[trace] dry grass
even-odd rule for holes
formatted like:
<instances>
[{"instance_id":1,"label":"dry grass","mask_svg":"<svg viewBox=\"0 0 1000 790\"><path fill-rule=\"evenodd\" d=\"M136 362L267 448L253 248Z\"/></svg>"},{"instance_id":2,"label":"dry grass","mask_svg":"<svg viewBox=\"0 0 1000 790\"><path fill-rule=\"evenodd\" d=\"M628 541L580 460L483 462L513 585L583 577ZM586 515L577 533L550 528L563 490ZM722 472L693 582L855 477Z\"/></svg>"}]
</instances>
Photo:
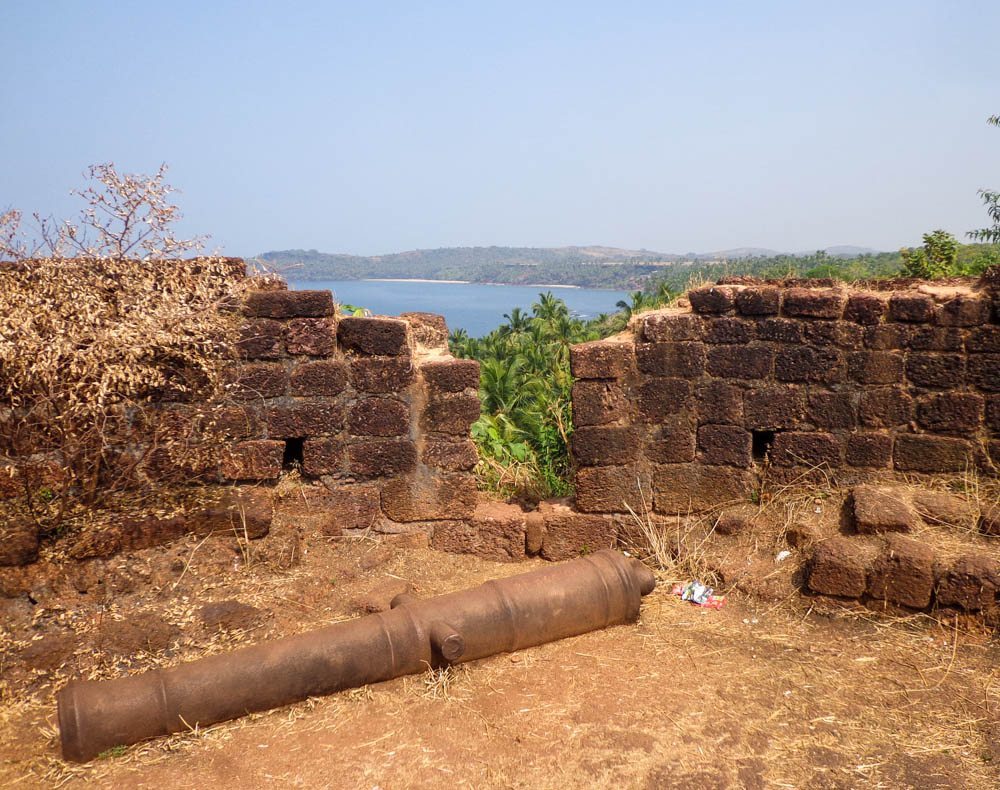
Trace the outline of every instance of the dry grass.
<instances>
[{"instance_id":1,"label":"dry grass","mask_svg":"<svg viewBox=\"0 0 1000 790\"><path fill-rule=\"evenodd\" d=\"M298 547L294 566L278 564L299 516L277 517L272 536L254 543L255 555L248 568L234 536L184 540L165 556L184 562L184 577L174 590L164 584L141 605L180 629L172 648L110 661L96 646L103 627L86 601L42 613L18 638L57 622L78 629L83 646L70 667L7 689L0 711L0 782L24 786L308 786L387 787L501 787L560 788L570 786L995 787L1000 779L1000 689L993 638L973 621L918 614L901 617L798 595L745 594L731 584L726 608L712 612L671 597L667 581L715 573L725 548L739 558L758 554L770 563L752 582L761 586L769 574L791 575L795 562L773 563L787 526L810 519L834 530L843 494L821 479L807 487L765 489L756 506L742 506L755 520L751 533L724 537L713 532L719 512L660 520L645 506L630 519L662 584L644 601L640 622L450 669L432 671L129 747L81 767L57 759L51 691L73 674L98 678L169 665L275 636L296 633L356 616L355 599L381 581L406 579L421 597L446 592L529 569L536 563L504 565L425 550L396 550L372 534L333 539L312 535ZM271 614L256 630L205 632L198 620L201 604L235 597ZM126 622L138 611L127 596L103 603L104 621ZM7 641L0 627L0 656L24 647ZM948 534L948 527L931 525L919 537ZM944 491L971 484L958 479L940 484ZM283 496L302 496L287 485ZM641 524L656 528L644 537Z\"/></svg>"},{"instance_id":2,"label":"dry grass","mask_svg":"<svg viewBox=\"0 0 1000 790\"><path fill-rule=\"evenodd\" d=\"M121 750L85 766L70 766L52 756L53 730L27 735L26 749L41 754L20 764L24 783L51 786L173 786L322 785L335 775L339 786L478 787L665 786L753 786L753 775L765 786L992 787L997 779L994 758L998 697L990 644L979 633L937 623L832 612L819 618L800 605L757 607L737 598L724 610L710 613L675 601L662 586L644 604L641 622L463 666L363 688ZM471 561L450 563L446 574L425 575L436 555L422 552L392 559L392 567L434 591L467 585L512 568ZM40 718L47 708L36 703L6 710L0 733Z\"/></svg>"}]
</instances>

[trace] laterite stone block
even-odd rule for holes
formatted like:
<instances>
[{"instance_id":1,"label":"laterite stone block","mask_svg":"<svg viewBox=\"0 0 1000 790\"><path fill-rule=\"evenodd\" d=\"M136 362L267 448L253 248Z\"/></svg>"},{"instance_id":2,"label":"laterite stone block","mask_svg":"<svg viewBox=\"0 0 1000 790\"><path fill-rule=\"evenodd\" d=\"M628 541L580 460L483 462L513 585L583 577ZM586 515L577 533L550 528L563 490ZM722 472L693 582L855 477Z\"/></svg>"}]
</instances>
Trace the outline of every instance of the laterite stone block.
<instances>
[{"instance_id":1,"label":"laterite stone block","mask_svg":"<svg viewBox=\"0 0 1000 790\"><path fill-rule=\"evenodd\" d=\"M995 607L997 603L997 595L1000 590L1000 563L993 559L979 555L965 555L941 569L937 578L936 597L937 603L943 606L955 606L967 611L978 611Z\"/></svg>"},{"instance_id":2,"label":"laterite stone block","mask_svg":"<svg viewBox=\"0 0 1000 790\"><path fill-rule=\"evenodd\" d=\"M410 425L410 411L407 405L393 398L372 397L359 400L350 406L347 417L347 426L350 433L356 436L399 436L407 433Z\"/></svg>"},{"instance_id":3,"label":"laterite stone block","mask_svg":"<svg viewBox=\"0 0 1000 790\"><path fill-rule=\"evenodd\" d=\"M738 287L713 285L690 290L687 295L693 312L703 314L720 314L730 312L735 309L736 301L736 295L740 289Z\"/></svg>"},{"instance_id":4,"label":"laterite stone block","mask_svg":"<svg viewBox=\"0 0 1000 790\"><path fill-rule=\"evenodd\" d=\"M965 360L963 356L955 354L911 353L906 356L906 375L910 382L918 386L933 388L953 388L959 386L964 382Z\"/></svg>"},{"instance_id":5,"label":"laterite stone block","mask_svg":"<svg viewBox=\"0 0 1000 790\"><path fill-rule=\"evenodd\" d=\"M386 477L405 473L415 469L417 462L417 453L415 445L407 439L399 438L373 438L353 442L348 449L348 471L361 478Z\"/></svg>"},{"instance_id":6,"label":"laterite stone block","mask_svg":"<svg viewBox=\"0 0 1000 790\"><path fill-rule=\"evenodd\" d=\"M640 448L639 433L637 429L632 427L617 427L594 426L590 427L579 427L573 432L571 440L573 458L581 466L602 466L627 464L637 460Z\"/></svg>"},{"instance_id":7,"label":"laterite stone block","mask_svg":"<svg viewBox=\"0 0 1000 790\"><path fill-rule=\"evenodd\" d=\"M864 330L861 326L845 321L831 320L827 321L815 321L805 322L803 328L803 339L806 344L818 346L833 346L847 350L859 349L863 346Z\"/></svg>"},{"instance_id":8,"label":"laterite stone block","mask_svg":"<svg viewBox=\"0 0 1000 790\"><path fill-rule=\"evenodd\" d=\"M870 428L890 428L908 424L913 419L913 399L904 391L898 388L879 388L862 390L859 400L859 416L861 424Z\"/></svg>"},{"instance_id":9,"label":"laterite stone block","mask_svg":"<svg viewBox=\"0 0 1000 790\"><path fill-rule=\"evenodd\" d=\"M481 406L477 393L448 393L431 398L424 411L421 421L421 426L425 431L461 435L467 435L473 422L480 418Z\"/></svg>"},{"instance_id":10,"label":"laterite stone block","mask_svg":"<svg viewBox=\"0 0 1000 790\"><path fill-rule=\"evenodd\" d=\"M723 344L746 344L754 338L754 328L753 323L737 317L716 317L708 320L704 338L706 343L718 345Z\"/></svg>"},{"instance_id":11,"label":"laterite stone block","mask_svg":"<svg viewBox=\"0 0 1000 790\"><path fill-rule=\"evenodd\" d=\"M838 319L842 317L847 303L847 296L844 291L837 289L792 288L786 291L783 298L782 311L784 315L793 317L823 319Z\"/></svg>"},{"instance_id":12,"label":"laterite stone block","mask_svg":"<svg viewBox=\"0 0 1000 790\"><path fill-rule=\"evenodd\" d=\"M832 348L818 348L806 346L787 347L777 352L774 365L775 377L778 381L795 382L813 382L831 384L843 382L846 377L846 366L842 353Z\"/></svg>"},{"instance_id":13,"label":"laterite stone block","mask_svg":"<svg viewBox=\"0 0 1000 790\"><path fill-rule=\"evenodd\" d=\"M681 342L677 343L654 343L637 345L635 350L638 369L644 373L655 376L687 378L696 378L702 375L705 367L706 354L704 344L697 342Z\"/></svg>"},{"instance_id":14,"label":"laterite stone block","mask_svg":"<svg viewBox=\"0 0 1000 790\"><path fill-rule=\"evenodd\" d=\"M688 380L673 378L648 378L640 385L637 395L637 406L640 418L644 422L657 423L688 408L692 390L691 384Z\"/></svg>"},{"instance_id":15,"label":"laterite stone block","mask_svg":"<svg viewBox=\"0 0 1000 790\"><path fill-rule=\"evenodd\" d=\"M908 348L912 351L939 351L962 352L964 345L963 329L949 327L919 326L911 328L909 335Z\"/></svg>"},{"instance_id":16,"label":"laterite stone block","mask_svg":"<svg viewBox=\"0 0 1000 790\"><path fill-rule=\"evenodd\" d=\"M935 579L934 574L935 557L930 547L914 540L896 535L888 535L883 550L872 566L869 577L868 592L872 597L916 609L923 609L929 606Z\"/></svg>"},{"instance_id":17,"label":"laterite stone block","mask_svg":"<svg viewBox=\"0 0 1000 790\"><path fill-rule=\"evenodd\" d=\"M657 343L701 340L704 332L704 319L700 316L685 312L681 313L673 309L668 309L645 315L641 320L641 336L644 341Z\"/></svg>"},{"instance_id":18,"label":"laterite stone block","mask_svg":"<svg viewBox=\"0 0 1000 790\"><path fill-rule=\"evenodd\" d=\"M869 293L854 293L849 296L844 314L844 319L863 325L874 325L879 324L888 311L888 305L887 300L875 294Z\"/></svg>"},{"instance_id":19,"label":"laterite stone block","mask_svg":"<svg viewBox=\"0 0 1000 790\"><path fill-rule=\"evenodd\" d=\"M342 349L347 353L369 356L396 356L409 354L409 347L407 337L407 322L398 319L380 318L345 317L339 321L337 331L338 340Z\"/></svg>"},{"instance_id":20,"label":"laterite stone block","mask_svg":"<svg viewBox=\"0 0 1000 790\"><path fill-rule=\"evenodd\" d=\"M771 372L773 357L771 349L766 346L723 345L712 348L709 352L707 369L711 375L722 378L749 379L759 379L766 378Z\"/></svg>"},{"instance_id":21,"label":"laterite stone block","mask_svg":"<svg viewBox=\"0 0 1000 790\"><path fill-rule=\"evenodd\" d=\"M319 438L306 440L303 444L303 458L302 471L308 476L318 476L328 474L337 474L344 469L346 458L346 446L341 438Z\"/></svg>"},{"instance_id":22,"label":"laterite stone block","mask_svg":"<svg viewBox=\"0 0 1000 790\"><path fill-rule=\"evenodd\" d=\"M237 400L252 400L265 398L278 397L285 394L288 384L288 374L284 366L279 363L248 363L228 372L227 377L230 382L227 386L230 396Z\"/></svg>"},{"instance_id":23,"label":"laterite stone block","mask_svg":"<svg viewBox=\"0 0 1000 790\"><path fill-rule=\"evenodd\" d=\"M471 471L476 465L478 461L478 456L475 444L469 440L455 441L429 438L424 443L420 459L423 464L431 467L453 471Z\"/></svg>"},{"instance_id":24,"label":"laterite stone block","mask_svg":"<svg viewBox=\"0 0 1000 790\"><path fill-rule=\"evenodd\" d=\"M811 591L821 594L849 598L858 598L865 594L867 587L868 571L873 562L873 551L867 544L857 540L841 536L836 536L817 544L808 567L807 585Z\"/></svg>"},{"instance_id":25,"label":"laterite stone block","mask_svg":"<svg viewBox=\"0 0 1000 790\"><path fill-rule=\"evenodd\" d=\"M284 442L265 440L252 440L235 444L222 454L221 472L224 478L231 480L272 480L280 477L284 452Z\"/></svg>"},{"instance_id":26,"label":"laterite stone block","mask_svg":"<svg viewBox=\"0 0 1000 790\"><path fill-rule=\"evenodd\" d=\"M630 412L629 403L623 386L617 382L599 381L578 381L573 384L572 393L573 421L576 426L600 425L627 418Z\"/></svg>"},{"instance_id":27,"label":"laterite stone block","mask_svg":"<svg viewBox=\"0 0 1000 790\"><path fill-rule=\"evenodd\" d=\"M289 378L289 394L295 396L320 396L333 397L344 391L348 382L348 369L346 364L338 360L320 360L300 363L292 368Z\"/></svg>"},{"instance_id":28,"label":"laterite stone block","mask_svg":"<svg viewBox=\"0 0 1000 790\"><path fill-rule=\"evenodd\" d=\"M446 321L442 315L424 312L407 312L399 314L399 318L406 321L410 326L410 331L414 341L427 348L448 349L448 331Z\"/></svg>"},{"instance_id":29,"label":"laterite stone block","mask_svg":"<svg viewBox=\"0 0 1000 790\"><path fill-rule=\"evenodd\" d=\"M467 389L478 389L480 381L480 375L479 364L476 360L455 358L422 363L421 370L424 377L430 387L436 390L446 392L460 392Z\"/></svg>"},{"instance_id":30,"label":"laterite stone block","mask_svg":"<svg viewBox=\"0 0 1000 790\"><path fill-rule=\"evenodd\" d=\"M770 455L772 462L778 466L808 466L813 467L824 465L836 468L841 465L841 443L834 435L820 432L794 432L790 431L777 434L771 448Z\"/></svg>"},{"instance_id":31,"label":"laterite stone block","mask_svg":"<svg viewBox=\"0 0 1000 790\"><path fill-rule=\"evenodd\" d=\"M781 295L779 288L767 286L749 286L736 294L736 307L739 313L743 315L757 317L761 316L776 315L780 311Z\"/></svg>"},{"instance_id":32,"label":"laterite stone block","mask_svg":"<svg viewBox=\"0 0 1000 790\"><path fill-rule=\"evenodd\" d=\"M343 407L337 403L327 399L320 398L313 400L303 400L288 404L272 405L267 410L266 419L269 438L303 438L321 435L335 434L342 429L344 422Z\"/></svg>"},{"instance_id":33,"label":"laterite stone block","mask_svg":"<svg viewBox=\"0 0 1000 790\"><path fill-rule=\"evenodd\" d=\"M969 381L981 389L992 392L1000 391L1000 354L978 354L969 357L968 369Z\"/></svg>"},{"instance_id":34,"label":"laterite stone block","mask_svg":"<svg viewBox=\"0 0 1000 790\"><path fill-rule=\"evenodd\" d=\"M854 433L847 436L845 448L845 461L849 466L860 468L884 469L890 465L892 459L893 439L891 435L878 433Z\"/></svg>"},{"instance_id":35,"label":"laterite stone block","mask_svg":"<svg viewBox=\"0 0 1000 790\"><path fill-rule=\"evenodd\" d=\"M746 428L754 430L771 430L793 428L803 419L805 403L802 391L794 387L766 387L748 391L744 394L743 411Z\"/></svg>"},{"instance_id":36,"label":"laterite stone block","mask_svg":"<svg viewBox=\"0 0 1000 790\"><path fill-rule=\"evenodd\" d=\"M960 472L965 470L971 458L971 447L968 442L961 439L925 435L905 434L896 437L894 451L894 465L897 470L930 473Z\"/></svg>"},{"instance_id":37,"label":"laterite stone block","mask_svg":"<svg viewBox=\"0 0 1000 790\"><path fill-rule=\"evenodd\" d=\"M935 318L938 325L956 327L968 327L980 325L989 321L991 304L989 298L984 294L961 294L937 306Z\"/></svg>"},{"instance_id":38,"label":"laterite stone block","mask_svg":"<svg viewBox=\"0 0 1000 790\"><path fill-rule=\"evenodd\" d=\"M684 463L694 461L696 453L696 431L689 417L685 415L679 415L656 427L645 445L644 455L650 462L661 464Z\"/></svg>"},{"instance_id":39,"label":"laterite stone block","mask_svg":"<svg viewBox=\"0 0 1000 790\"><path fill-rule=\"evenodd\" d=\"M271 319L257 319L247 321L240 326L237 347L240 356L245 359L278 359L284 355L284 336L285 328L282 322Z\"/></svg>"},{"instance_id":40,"label":"laterite stone block","mask_svg":"<svg viewBox=\"0 0 1000 790\"><path fill-rule=\"evenodd\" d=\"M441 521L436 524L430 546L440 551L473 555L497 562L516 562L524 559L526 555L526 514L515 506L492 502L478 505L469 521Z\"/></svg>"},{"instance_id":41,"label":"laterite stone block","mask_svg":"<svg viewBox=\"0 0 1000 790\"><path fill-rule=\"evenodd\" d=\"M1000 353L1000 326L990 325L971 330L968 334L966 342L966 348L969 353Z\"/></svg>"},{"instance_id":42,"label":"laterite stone block","mask_svg":"<svg viewBox=\"0 0 1000 790\"><path fill-rule=\"evenodd\" d=\"M643 499L647 506L650 501L650 492L648 476L635 467L629 466L580 467L575 476L575 502L577 509L583 512L610 513L627 513L627 504L637 513L643 512Z\"/></svg>"},{"instance_id":43,"label":"laterite stone block","mask_svg":"<svg viewBox=\"0 0 1000 790\"><path fill-rule=\"evenodd\" d=\"M696 387L695 394L695 401L698 413L698 421L703 424L720 424L743 425L743 390L737 386L721 381L714 381L710 380Z\"/></svg>"},{"instance_id":44,"label":"laterite stone block","mask_svg":"<svg viewBox=\"0 0 1000 790\"><path fill-rule=\"evenodd\" d=\"M917 420L920 425L930 431L945 433L970 433L978 430L982 422L986 400L976 393L946 392L922 397L917 400Z\"/></svg>"},{"instance_id":45,"label":"laterite stone block","mask_svg":"<svg viewBox=\"0 0 1000 790\"><path fill-rule=\"evenodd\" d=\"M751 433L738 426L718 425L704 425L698 429L697 441L698 449L698 458L701 463L713 466L749 467L752 463L752 444Z\"/></svg>"},{"instance_id":46,"label":"laterite stone block","mask_svg":"<svg viewBox=\"0 0 1000 790\"><path fill-rule=\"evenodd\" d=\"M563 561L615 546L616 530L611 519L605 516L578 513L563 504L542 503L539 509L544 521L544 536L541 553L544 558L553 561Z\"/></svg>"},{"instance_id":47,"label":"laterite stone block","mask_svg":"<svg viewBox=\"0 0 1000 790\"><path fill-rule=\"evenodd\" d=\"M334 315L335 308L330 291L318 290L304 290L302 291L256 291L247 295L244 305L244 313L251 317L278 319L304 317L325 317Z\"/></svg>"},{"instance_id":48,"label":"laterite stone block","mask_svg":"<svg viewBox=\"0 0 1000 790\"><path fill-rule=\"evenodd\" d=\"M286 349L290 355L328 356L336 351L336 321L332 318L298 318L288 322L286 333Z\"/></svg>"},{"instance_id":49,"label":"laterite stone block","mask_svg":"<svg viewBox=\"0 0 1000 790\"><path fill-rule=\"evenodd\" d=\"M900 324L883 324L874 326L867 326L864 330L864 346L869 349L882 351L904 349L908 347L911 327Z\"/></svg>"},{"instance_id":50,"label":"laterite stone block","mask_svg":"<svg viewBox=\"0 0 1000 790\"><path fill-rule=\"evenodd\" d=\"M632 370L634 363L633 343L617 341L601 340L583 343L571 347L570 352L571 373L575 379L607 379L620 378Z\"/></svg>"},{"instance_id":51,"label":"laterite stone block","mask_svg":"<svg viewBox=\"0 0 1000 790\"><path fill-rule=\"evenodd\" d=\"M349 377L354 388L360 392L379 394L400 392L411 383L415 375L413 361L409 356L393 357L352 357L349 362Z\"/></svg>"},{"instance_id":52,"label":"laterite stone block","mask_svg":"<svg viewBox=\"0 0 1000 790\"><path fill-rule=\"evenodd\" d=\"M803 329L801 321L782 318L768 318L759 322L757 328L757 339L788 344L797 344L803 341Z\"/></svg>"},{"instance_id":53,"label":"laterite stone block","mask_svg":"<svg viewBox=\"0 0 1000 790\"><path fill-rule=\"evenodd\" d=\"M754 486L754 478L749 471L729 466L710 466L699 463L655 466L652 475L653 500L655 511L662 514L684 514L708 510L726 503L739 503L748 501Z\"/></svg>"},{"instance_id":54,"label":"laterite stone block","mask_svg":"<svg viewBox=\"0 0 1000 790\"><path fill-rule=\"evenodd\" d=\"M411 522L466 519L473 517L477 504L478 496L474 476L462 473L442 473L437 475L408 475L394 478L383 484L381 498L382 510L392 520L398 522Z\"/></svg>"},{"instance_id":55,"label":"laterite stone block","mask_svg":"<svg viewBox=\"0 0 1000 790\"><path fill-rule=\"evenodd\" d=\"M894 321L909 322L929 322L933 320L935 306L932 297L916 292L892 294L889 301L889 318Z\"/></svg>"},{"instance_id":56,"label":"laterite stone block","mask_svg":"<svg viewBox=\"0 0 1000 790\"><path fill-rule=\"evenodd\" d=\"M831 429L854 429L857 424L857 395L852 392L815 392L809 395L806 420L818 428Z\"/></svg>"},{"instance_id":57,"label":"laterite stone block","mask_svg":"<svg viewBox=\"0 0 1000 790\"><path fill-rule=\"evenodd\" d=\"M376 524L380 513L380 492L377 485L352 483L343 485L331 485L322 497L320 506L329 513L328 527L324 529L324 533L339 535L348 530L369 530Z\"/></svg>"},{"instance_id":58,"label":"laterite stone block","mask_svg":"<svg viewBox=\"0 0 1000 790\"><path fill-rule=\"evenodd\" d=\"M864 351L848 354L848 369L850 377L855 381L861 384L893 384L901 382L903 377L903 356L899 353L872 351Z\"/></svg>"}]
</instances>

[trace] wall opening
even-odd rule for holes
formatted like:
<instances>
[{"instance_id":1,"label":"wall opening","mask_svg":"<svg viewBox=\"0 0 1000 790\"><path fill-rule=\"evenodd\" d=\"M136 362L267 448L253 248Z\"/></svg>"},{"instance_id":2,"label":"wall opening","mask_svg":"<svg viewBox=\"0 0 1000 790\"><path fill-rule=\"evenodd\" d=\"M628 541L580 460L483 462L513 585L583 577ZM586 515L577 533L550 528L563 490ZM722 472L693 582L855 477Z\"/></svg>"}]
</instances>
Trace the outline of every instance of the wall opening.
<instances>
[{"instance_id":1,"label":"wall opening","mask_svg":"<svg viewBox=\"0 0 1000 790\"><path fill-rule=\"evenodd\" d=\"M286 470L302 466L303 458L304 438L290 438L285 440L285 445L282 466Z\"/></svg>"},{"instance_id":2,"label":"wall opening","mask_svg":"<svg viewBox=\"0 0 1000 790\"><path fill-rule=\"evenodd\" d=\"M755 461L764 461L774 441L775 435L775 431L771 430L754 430L752 433L752 455Z\"/></svg>"}]
</instances>

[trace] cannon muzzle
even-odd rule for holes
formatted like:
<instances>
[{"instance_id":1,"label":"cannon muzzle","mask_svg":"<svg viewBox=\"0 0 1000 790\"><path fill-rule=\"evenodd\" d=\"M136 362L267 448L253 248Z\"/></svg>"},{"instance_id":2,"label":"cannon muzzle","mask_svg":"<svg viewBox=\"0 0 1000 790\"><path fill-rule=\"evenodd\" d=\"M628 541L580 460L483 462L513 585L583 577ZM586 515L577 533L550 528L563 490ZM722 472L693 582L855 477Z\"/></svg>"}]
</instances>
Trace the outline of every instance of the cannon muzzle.
<instances>
[{"instance_id":1,"label":"cannon muzzle","mask_svg":"<svg viewBox=\"0 0 1000 790\"><path fill-rule=\"evenodd\" d=\"M70 681L57 695L59 725L63 758L82 763L113 747L227 720L349 688L536 645L637 619L642 596L652 591L656 582L651 572L639 562L609 549L568 562L486 583L471 589L422 600L410 595L397 596L388 611L177 666L107 681Z\"/></svg>"}]
</instances>

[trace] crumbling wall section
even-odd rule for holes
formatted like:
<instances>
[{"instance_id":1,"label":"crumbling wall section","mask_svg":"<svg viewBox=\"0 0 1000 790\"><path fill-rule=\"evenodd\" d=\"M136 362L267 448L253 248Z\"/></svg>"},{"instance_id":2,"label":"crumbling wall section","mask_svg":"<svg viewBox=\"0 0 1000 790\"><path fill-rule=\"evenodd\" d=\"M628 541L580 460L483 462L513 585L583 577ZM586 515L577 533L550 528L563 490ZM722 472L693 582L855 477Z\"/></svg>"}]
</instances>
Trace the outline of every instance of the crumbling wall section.
<instances>
[{"instance_id":1,"label":"crumbling wall section","mask_svg":"<svg viewBox=\"0 0 1000 790\"><path fill-rule=\"evenodd\" d=\"M989 277L943 284L893 281L848 287L829 281L765 282L749 280L727 281L689 291L685 306L642 313L624 334L572 348L576 508L591 513L655 512L676 515L749 499L763 479L784 485L833 471L842 483L877 476L959 474L973 468L992 474L1000 462L1000 306L995 283Z\"/></svg>"},{"instance_id":2,"label":"crumbling wall section","mask_svg":"<svg viewBox=\"0 0 1000 790\"><path fill-rule=\"evenodd\" d=\"M81 559L162 543L186 532L228 528L235 517L251 521L251 538L266 534L271 511L269 490L285 473L296 471L322 493L311 497L312 506L328 514L322 530L332 535L367 530L390 532L422 531L430 535L436 523L469 520L477 507L476 450L468 435L480 412L478 362L453 358L447 351L447 329L441 316L413 313L398 318L339 316L330 291L271 289L248 292L240 308L239 338L226 370L225 396L209 400L171 392L129 417L133 424L127 446L116 449L123 463L138 464L138 485L209 486L228 491L221 505L178 517L119 524L72 546L68 555ZM0 467L0 500L37 495L37 488L58 481L61 463L53 448L30 448ZM38 557L39 534L29 518L2 524L0 565L24 565Z\"/></svg>"}]
</instances>

